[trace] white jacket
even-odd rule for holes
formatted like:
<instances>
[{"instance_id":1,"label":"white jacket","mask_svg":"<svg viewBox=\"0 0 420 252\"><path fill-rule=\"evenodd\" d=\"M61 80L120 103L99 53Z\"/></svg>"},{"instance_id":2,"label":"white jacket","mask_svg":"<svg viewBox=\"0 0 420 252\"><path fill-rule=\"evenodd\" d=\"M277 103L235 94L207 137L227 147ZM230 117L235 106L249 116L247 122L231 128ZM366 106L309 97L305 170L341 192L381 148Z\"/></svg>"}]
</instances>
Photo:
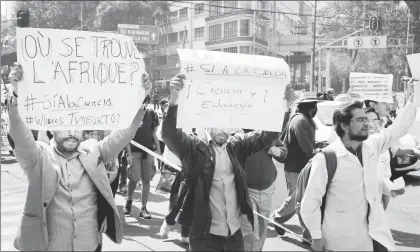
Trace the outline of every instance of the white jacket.
<instances>
[{"instance_id":1,"label":"white jacket","mask_svg":"<svg viewBox=\"0 0 420 252\"><path fill-rule=\"evenodd\" d=\"M325 157L319 154L314 157L307 188L302 202L301 211L302 219L309 230L313 239L325 238L327 249L335 251L341 250L354 251L373 251L372 239L377 241L391 251L396 250L395 245L381 201L384 185L383 181L378 178L378 160L381 154L388 150L392 144L407 133L415 118L416 109L410 101L394 122L393 126L369 137L362 145L363 167L357 157L348 151L339 138L329 146L335 151L337 158L337 170L328 191L326 192L327 174ZM321 227L321 217L320 206L325 193L327 193L326 202L323 222Z\"/></svg>"}]
</instances>

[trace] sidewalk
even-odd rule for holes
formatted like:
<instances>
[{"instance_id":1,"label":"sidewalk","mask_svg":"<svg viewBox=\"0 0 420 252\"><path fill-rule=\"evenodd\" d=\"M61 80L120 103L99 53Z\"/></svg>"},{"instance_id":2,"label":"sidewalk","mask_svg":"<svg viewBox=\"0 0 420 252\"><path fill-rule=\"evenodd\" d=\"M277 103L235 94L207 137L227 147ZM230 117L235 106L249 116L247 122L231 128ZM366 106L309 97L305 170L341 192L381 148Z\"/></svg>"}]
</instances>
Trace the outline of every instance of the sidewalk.
<instances>
[{"instance_id":1,"label":"sidewalk","mask_svg":"<svg viewBox=\"0 0 420 252\"><path fill-rule=\"evenodd\" d=\"M156 192L155 189L160 177L159 170L151 183L149 202L147 207L153 218L152 220L145 220L138 218L141 205L141 187L137 187L134 197L131 216L124 216L123 211L123 207L125 203L125 195L121 195L117 194L115 199L123 225L123 240L121 244L115 244L104 235L103 238L103 251L189 251L188 246L181 243L180 238L180 229L179 225L175 225L171 231L167 240L161 240L157 235L164 218L168 210L169 194ZM1 251L16 251L13 246L13 240L15 237L27 190L27 180L22 170L12 157L7 153L2 152L1 179ZM279 238L273 227L269 225L268 232L268 236L264 247L264 251L308 251L309 247L302 244L299 238L286 234L284 238ZM298 224L297 218L293 218L286 227L300 234L301 230ZM275 194L273 205L278 205L282 203L284 199L285 192ZM278 181L277 179L278 190L283 191L286 189L280 187L286 185L280 183L285 180L280 171Z\"/></svg>"}]
</instances>

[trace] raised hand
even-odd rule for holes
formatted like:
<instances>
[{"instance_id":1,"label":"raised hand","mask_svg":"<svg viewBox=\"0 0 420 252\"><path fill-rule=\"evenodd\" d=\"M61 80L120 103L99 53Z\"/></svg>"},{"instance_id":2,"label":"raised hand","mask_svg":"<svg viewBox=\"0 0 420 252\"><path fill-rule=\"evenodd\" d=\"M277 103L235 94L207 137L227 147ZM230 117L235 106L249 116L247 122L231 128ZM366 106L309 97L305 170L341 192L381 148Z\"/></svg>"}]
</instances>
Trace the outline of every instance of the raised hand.
<instances>
[{"instance_id":1,"label":"raised hand","mask_svg":"<svg viewBox=\"0 0 420 252\"><path fill-rule=\"evenodd\" d=\"M22 81L23 79L23 69L21 65L19 63L15 62L14 65L14 67L11 71L8 77L11 84L12 84L13 88L13 92L15 96L17 96L18 90L18 83Z\"/></svg>"},{"instance_id":2,"label":"raised hand","mask_svg":"<svg viewBox=\"0 0 420 252\"><path fill-rule=\"evenodd\" d=\"M179 73L171 79L170 84L171 97L170 102L171 105L178 105L179 93L184 87L184 80L186 79L185 75Z\"/></svg>"}]
</instances>

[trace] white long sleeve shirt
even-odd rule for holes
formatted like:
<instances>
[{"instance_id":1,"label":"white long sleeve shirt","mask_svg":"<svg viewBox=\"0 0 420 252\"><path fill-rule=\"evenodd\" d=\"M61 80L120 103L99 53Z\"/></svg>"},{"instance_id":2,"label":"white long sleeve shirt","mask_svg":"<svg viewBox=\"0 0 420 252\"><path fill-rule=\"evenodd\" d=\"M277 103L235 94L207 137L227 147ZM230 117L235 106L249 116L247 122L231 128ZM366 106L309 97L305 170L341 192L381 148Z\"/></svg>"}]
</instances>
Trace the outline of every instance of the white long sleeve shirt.
<instances>
[{"instance_id":1,"label":"white long sleeve shirt","mask_svg":"<svg viewBox=\"0 0 420 252\"><path fill-rule=\"evenodd\" d=\"M395 250L395 246L381 201L384 185L383 181L380 181L378 174L378 160L380 155L389 149L391 145L406 133L414 121L416 109L410 101L394 122L393 127L384 130L377 134L371 136L362 143L362 154L363 166L355 155L347 150L339 138L329 146L335 151L337 158L337 169L328 191L326 193L326 185L328 177L325 158L319 154L313 158L311 173L302 203L301 210L302 219L309 230L313 239L325 238L327 249L335 251L341 250L354 251L373 251L372 239L376 240L389 250ZM327 194L325 207L324 218L322 225L320 206L325 193Z\"/></svg>"}]
</instances>

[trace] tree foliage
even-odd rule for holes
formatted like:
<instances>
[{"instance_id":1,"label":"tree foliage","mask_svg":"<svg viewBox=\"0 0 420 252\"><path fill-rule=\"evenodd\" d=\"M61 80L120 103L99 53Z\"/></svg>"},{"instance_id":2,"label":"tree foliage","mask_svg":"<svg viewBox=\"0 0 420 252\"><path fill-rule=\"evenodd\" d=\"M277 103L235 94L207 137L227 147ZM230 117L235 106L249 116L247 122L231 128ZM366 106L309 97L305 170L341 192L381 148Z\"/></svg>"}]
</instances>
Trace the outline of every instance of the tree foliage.
<instances>
[{"instance_id":1,"label":"tree foliage","mask_svg":"<svg viewBox=\"0 0 420 252\"><path fill-rule=\"evenodd\" d=\"M404 1L408 7L410 11L411 17L412 23L411 21L412 28L412 32L414 36L414 53L420 53L420 1L414 1L410 0L412 1Z\"/></svg>"},{"instance_id":2,"label":"tree foliage","mask_svg":"<svg viewBox=\"0 0 420 252\"><path fill-rule=\"evenodd\" d=\"M102 1L96 9L96 14L93 23L95 29L110 31L117 31L117 24L131 24L154 25L154 17L165 14L169 12L169 7L166 1Z\"/></svg>"},{"instance_id":3,"label":"tree foliage","mask_svg":"<svg viewBox=\"0 0 420 252\"><path fill-rule=\"evenodd\" d=\"M334 19L320 18L320 24L318 28L323 38L329 40L337 39L347 35L367 26L369 17L375 15L381 18L381 30L375 34L366 29L356 35L363 36L375 35L380 36L388 36L388 38L405 38L406 34L407 7L391 1L332 1L320 10L320 16L336 17ZM350 72L365 72L385 74L394 74L394 81L404 73L406 61L405 54L405 48L369 49L350 50L344 49L331 49L331 59L332 85L338 91L344 91L340 82L344 79L348 89L348 78Z\"/></svg>"}]
</instances>

